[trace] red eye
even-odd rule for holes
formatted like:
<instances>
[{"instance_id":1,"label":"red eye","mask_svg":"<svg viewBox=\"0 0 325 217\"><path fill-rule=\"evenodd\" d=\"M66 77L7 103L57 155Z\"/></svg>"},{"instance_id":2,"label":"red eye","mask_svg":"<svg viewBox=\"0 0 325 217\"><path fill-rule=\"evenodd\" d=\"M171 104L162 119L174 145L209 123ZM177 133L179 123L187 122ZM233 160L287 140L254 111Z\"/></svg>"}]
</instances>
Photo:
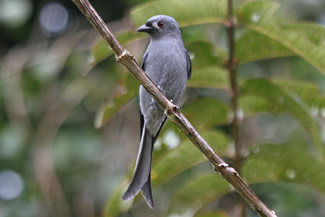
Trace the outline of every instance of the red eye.
<instances>
[{"instance_id":1,"label":"red eye","mask_svg":"<svg viewBox=\"0 0 325 217\"><path fill-rule=\"evenodd\" d=\"M163 29L161 28L163 28L165 24L161 21L159 21L158 24L159 28Z\"/></svg>"}]
</instances>

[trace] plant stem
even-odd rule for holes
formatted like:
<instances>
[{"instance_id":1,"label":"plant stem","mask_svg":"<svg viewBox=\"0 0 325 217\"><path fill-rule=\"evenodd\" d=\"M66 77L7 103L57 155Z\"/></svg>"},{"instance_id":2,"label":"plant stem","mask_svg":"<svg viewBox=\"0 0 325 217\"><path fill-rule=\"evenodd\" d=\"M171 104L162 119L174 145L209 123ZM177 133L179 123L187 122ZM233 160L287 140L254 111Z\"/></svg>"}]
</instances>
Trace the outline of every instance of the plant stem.
<instances>
[{"instance_id":1,"label":"plant stem","mask_svg":"<svg viewBox=\"0 0 325 217\"><path fill-rule=\"evenodd\" d=\"M192 142L207 158L211 163L216 171L222 175L224 179L228 181L241 196L244 197L247 202L258 215L262 217L276 217L275 213L267 208L265 205L249 187L239 175L237 171L224 162L214 151L204 139L200 135L186 118L180 111L178 107L168 100L160 91L157 87L150 79L137 63L134 57L125 49L120 45L96 11L91 5L88 0L72 0L86 17L90 23L94 26L111 47L115 54L117 61L125 66L134 76L164 110L168 117Z\"/></svg>"},{"instance_id":2,"label":"plant stem","mask_svg":"<svg viewBox=\"0 0 325 217\"><path fill-rule=\"evenodd\" d=\"M236 69L237 67L236 60L234 55L235 53L234 32L236 24L234 20L232 10L233 10L232 5L232 0L228 0L228 14L226 19L225 24L227 30L229 55L226 66L228 70L229 74L230 90L231 106L233 114L231 123L232 127L232 134L234 142L235 148L235 164L238 170L240 168L241 152L241 145L239 139L239 132L240 120L238 114L239 109L238 105L238 101L239 93L237 79Z\"/></svg>"},{"instance_id":3,"label":"plant stem","mask_svg":"<svg viewBox=\"0 0 325 217\"><path fill-rule=\"evenodd\" d=\"M239 133L240 121L238 112L239 110L238 101L239 93L237 79L237 75L236 71L237 67L235 56L235 31L236 23L233 14L233 0L228 0L227 9L227 16L225 22L225 26L227 31L228 41L228 58L226 66L228 70L229 74L230 90L231 106L233 115L231 123L232 127L232 137L234 141L235 151L234 162L234 166L239 173L241 172L242 148L239 138ZM245 208L245 204L242 198L239 197L240 213L240 217L246 217Z\"/></svg>"}]
</instances>

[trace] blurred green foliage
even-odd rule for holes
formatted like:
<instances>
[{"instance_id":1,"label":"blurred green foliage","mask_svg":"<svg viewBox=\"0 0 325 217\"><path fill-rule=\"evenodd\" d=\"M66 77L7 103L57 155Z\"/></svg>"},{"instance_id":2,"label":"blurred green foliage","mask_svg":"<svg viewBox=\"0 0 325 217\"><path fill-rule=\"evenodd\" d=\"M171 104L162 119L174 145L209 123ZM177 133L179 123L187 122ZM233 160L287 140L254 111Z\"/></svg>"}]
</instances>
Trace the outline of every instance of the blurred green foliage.
<instances>
[{"instance_id":1,"label":"blurred green foliage","mask_svg":"<svg viewBox=\"0 0 325 217\"><path fill-rule=\"evenodd\" d=\"M52 33L46 32L39 23L40 14L46 1L25 1L16 0L0 2L0 12L4 10L1 5L19 5L15 19L3 12L0 16L0 63L0 217L15 216L183 216L234 216L238 208L238 202L233 195L233 190L211 167L203 156L174 125L167 121L155 146L152 173L153 192L156 210L149 210L140 196L126 202L121 200L121 196L130 178L139 140L137 101L138 82L123 68L116 63L112 51L102 39L94 37L92 30L83 30L89 25L83 16L77 17L77 10L72 3L62 2L69 13L69 24L62 32ZM235 14L238 25L236 32L235 54L238 65L238 84L240 88L239 115L241 119L240 142L244 145L242 175L266 204L280 216L324 216L325 196L324 153L325 127L325 27L325 4L322 0L308 1L301 0L271 1L263 0L241 1L237 0ZM146 0L92 1L106 21L122 18L124 11L130 9L129 17L109 23L119 41L140 60L147 42L143 33L135 33L135 27L142 25L151 15L164 14L175 17L180 25L185 45L191 56L193 69L192 78L188 82L182 111L219 155L231 165L234 154L230 122L232 114L230 103L228 73L224 66L228 54L226 33L223 25L227 5L225 0ZM247 216L257 216L247 206Z\"/></svg>"}]
</instances>

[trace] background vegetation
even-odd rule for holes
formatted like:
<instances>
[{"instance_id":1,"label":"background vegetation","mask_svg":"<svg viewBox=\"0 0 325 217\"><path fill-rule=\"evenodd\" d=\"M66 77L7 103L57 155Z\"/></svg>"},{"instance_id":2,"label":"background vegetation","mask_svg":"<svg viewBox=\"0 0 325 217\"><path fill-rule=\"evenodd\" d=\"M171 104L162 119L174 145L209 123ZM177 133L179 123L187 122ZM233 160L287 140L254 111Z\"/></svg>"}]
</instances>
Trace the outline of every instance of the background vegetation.
<instances>
[{"instance_id":1,"label":"background vegetation","mask_svg":"<svg viewBox=\"0 0 325 217\"><path fill-rule=\"evenodd\" d=\"M167 122L155 147L152 176L156 209L150 211L140 197L128 202L121 202L120 196L127 184L131 174L138 146L139 128L136 97L138 84L127 71L116 63L112 52L93 30L70 1L55 1L2 0L0 4L0 73L0 217L15 216L238 216L241 205L229 185L216 174L202 155L172 124ZM237 26L236 33L236 56L238 63L238 84L240 89L239 110L240 125L239 140L242 147L242 175L266 204L280 216L324 216L325 199L324 150L325 130L325 75L325 3L320 0L305 0L265 1L235 1ZM234 159L234 149L230 124L232 116L229 91L228 73L223 66L227 57L227 36L223 23L226 13L226 0L174 0L146 1L137 0L99 1L91 2L118 36L119 40L140 60L148 40L144 34L135 33L135 29L151 16L157 14L166 14L175 17L181 26L185 45L191 55L193 66L192 78L188 83L188 89L182 102L182 111L210 144L230 165ZM247 208L247 216L257 216Z\"/></svg>"}]
</instances>

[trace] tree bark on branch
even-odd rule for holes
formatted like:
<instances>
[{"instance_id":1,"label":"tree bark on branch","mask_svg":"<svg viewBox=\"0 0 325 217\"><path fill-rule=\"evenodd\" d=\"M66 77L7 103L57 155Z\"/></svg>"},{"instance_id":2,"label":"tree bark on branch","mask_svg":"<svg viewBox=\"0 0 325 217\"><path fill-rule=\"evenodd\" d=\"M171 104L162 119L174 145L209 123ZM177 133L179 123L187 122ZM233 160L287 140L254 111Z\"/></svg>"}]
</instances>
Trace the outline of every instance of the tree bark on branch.
<instances>
[{"instance_id":1,"label":"tree bark on branch","mask_svg":"<svg viewBox=\"0 0 325 217\"><path fill-rule=\"evenodd\" d=\"M243 180L235 169L231 167L220 158L203 138L199 134L181 112L179 108L171 102L164 96L138 64L133 56L124 48L120 45L105 23L92 6L88 0L72 0L89 21L106 41L115 53L117 62L123 64L133 75L139 82L151 95L155 100L164 110L169 119L178 127L207 158L211 163L216 171L235 188L235 189L247 202L258 215L262 217L276 217L275 212L268 209L265 205Z\"/></svg>"}]
</instances>

